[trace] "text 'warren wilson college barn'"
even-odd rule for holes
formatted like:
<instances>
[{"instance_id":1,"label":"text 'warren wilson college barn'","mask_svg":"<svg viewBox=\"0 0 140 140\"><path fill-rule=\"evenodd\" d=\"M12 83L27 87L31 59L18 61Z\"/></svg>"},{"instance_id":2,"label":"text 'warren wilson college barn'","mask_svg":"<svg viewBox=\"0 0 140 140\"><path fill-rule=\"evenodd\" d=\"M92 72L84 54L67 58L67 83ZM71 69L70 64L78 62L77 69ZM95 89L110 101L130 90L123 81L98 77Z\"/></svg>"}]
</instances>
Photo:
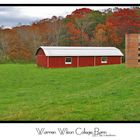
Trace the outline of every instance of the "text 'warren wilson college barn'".
<instances>
[{"instance_id":1,"label":"text 'warren wilson college barn'","mask_svg":"<svg viewBox=\"0 0 140 140\"><path fill-rule=\"evenodd\" d=\"M120 50L114 47L70 47L58 46L60 47L49 46L49 47L42 46L37 50L36 55L36 62L38 66L42 67L53 68L71 67L75 67L94 66L105 65L116 64L120 64L122 61L122 57L123 55Z\"/></svg>"}]
</instances>

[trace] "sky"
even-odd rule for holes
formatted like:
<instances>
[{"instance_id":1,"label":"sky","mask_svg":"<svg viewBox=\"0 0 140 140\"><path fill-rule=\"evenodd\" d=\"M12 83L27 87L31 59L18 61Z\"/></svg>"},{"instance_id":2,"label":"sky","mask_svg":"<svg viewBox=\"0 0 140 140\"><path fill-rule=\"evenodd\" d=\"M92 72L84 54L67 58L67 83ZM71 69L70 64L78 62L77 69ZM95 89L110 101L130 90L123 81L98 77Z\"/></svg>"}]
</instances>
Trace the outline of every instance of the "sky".
<instances>
[{"instance_id":1,"label":"sky","mask_svg":"<svg viewBox=\"0 0 140 140\"><path fill-rule=\"evenodd\" d=\"M8 7L0 6L0 26L3 26L5 28L10 28L16 26L20 24L21 25L27 25L32 23L32 22L47 18L50 18L55 15L56 16L60 16L64 17L69 14L73 11L80 8L85 8L86 7L75 6L74 7L68 6L64 7L59 6L59 7L48 6L38 7L40 6L32 7L34 6L30 7L29 6L25 7ZM90 7L86 6L87 9L88 8L96 10L102 10L110 8L115 8L113 7L91 6Z\"/></svg>"}]
</instances>

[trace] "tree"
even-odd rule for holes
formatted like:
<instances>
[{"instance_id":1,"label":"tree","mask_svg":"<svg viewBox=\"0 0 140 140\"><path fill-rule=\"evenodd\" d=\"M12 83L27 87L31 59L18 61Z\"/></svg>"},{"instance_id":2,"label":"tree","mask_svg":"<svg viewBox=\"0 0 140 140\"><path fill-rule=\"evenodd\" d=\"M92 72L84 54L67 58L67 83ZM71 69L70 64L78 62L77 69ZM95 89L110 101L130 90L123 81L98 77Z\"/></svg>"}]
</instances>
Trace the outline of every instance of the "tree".
<instances>
[{"instance_id":1,"label":"tree","mask_svg":"<svg viewBox=\"0 0 140 140\"><path fill-rule=\"evenodd\" d=\"M93 11L87 15L88 17L88 22L91 22L90 26L88 26L87 31L88 35L90 39L93 37L94 37L94 31L96 27L98 24L102 24L105 23L106 17L106 13L98 11Z\"/></svg>"},{"instance_id":2,"label":"tree","mask_svg":"<svg viewBox=\"0 0 140 140\"><path fill-rule=\"evenodd\" d=\"M118 9L118 10L114 12L111 16L108 17L107 22L112 24L112 26L116 27L118 32L120 36L125 37L123 36L127 33L139 33L140 31L140 16L136 10L134 9Z\"/></svg>"},{"instance_id":3,"label":"tree","mask_svg":"<svg viewBox=\"0 0 140 140\"><path fill-rule=\"evenodd\" d=\"M63 27L64 29L63 18L62 17L58 17L54 16L49 20L48 27L48 32L46 32L47 40L48 40L47 45L54 46L59 46L62 38L61 38L63 35Z\"/></svg>"},{"instance_id":4,"label":"tree","mask_svg":"<svg viewBox=\"0 0 140 140\"><path fill-rule=\"evenodd\" d=\"M7 57L6 50L7 46L6 35L4 31L6 31L1 28L0 29L0 58L3 59Z\"/></svg>"},{"instance_id":5,"label":"tree","mask_svg":"<svg viewBox=\"0 0 140 140\"><path fill-rule=\"evenodd\" d=\"M105 24L98 24L96 27L95 32L95 36L94 41L97 46L119 46L122 42L122 40L120 36L118 35L116 30L118 30L113 26L111 25L113 24L107 23Z\"/></svg>"},{"instance_id":6,"label":"tree","mask_svg":"<svg viewBox=\"0 0 140 140\"><path fill-rule=\"evenodd\" d=\"M72 14L67 16L67 23L66 23L68 34L69 32L69 37L71 44L71 45L78 46L84 46L89 44L89 37L87 31L88 27L91 25L92 21L90 21L88 15L92 10L87 8L81 8L83 9L78 9L73 12L72 13Z\"/></svg>"}]
</instances>

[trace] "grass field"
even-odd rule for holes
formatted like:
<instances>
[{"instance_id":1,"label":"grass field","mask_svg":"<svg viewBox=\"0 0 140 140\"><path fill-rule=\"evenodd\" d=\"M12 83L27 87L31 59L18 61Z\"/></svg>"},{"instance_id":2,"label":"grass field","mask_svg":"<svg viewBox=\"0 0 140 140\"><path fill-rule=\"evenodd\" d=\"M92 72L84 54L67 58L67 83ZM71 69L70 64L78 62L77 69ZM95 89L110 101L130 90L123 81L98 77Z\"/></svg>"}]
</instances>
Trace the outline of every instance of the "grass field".
<instances>
[{"instance_id":1,"label":"grass field","mask_svg":"<svg viewBox=\"0 0 140 140\"><path fill-rule=\"evenodd\" d=\"M127 68L123 65L102 66L98 67L69 68L57 69L44 69L36 67L36 65L32 64L1 64L0 67L0 120L95 120L140 120L140 68Z\"/></svg>"}]
</instances>

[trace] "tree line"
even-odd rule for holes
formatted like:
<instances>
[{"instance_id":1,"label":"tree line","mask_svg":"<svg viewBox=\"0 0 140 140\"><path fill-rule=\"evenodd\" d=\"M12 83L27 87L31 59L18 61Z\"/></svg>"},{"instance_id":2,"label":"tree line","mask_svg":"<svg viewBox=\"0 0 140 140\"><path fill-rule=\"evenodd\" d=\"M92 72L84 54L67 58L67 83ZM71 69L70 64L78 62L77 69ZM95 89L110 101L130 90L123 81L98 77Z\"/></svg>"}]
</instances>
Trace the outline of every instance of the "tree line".
<instances>
[{"instance_id":1,"label":"tree line","mask_svg":"<svg viewBox=\"0 0 140 140\"><path fill-rule=\"evenodd\" d=\"M86 8L77 9L70 14L65 17L58 17L54 16L51 18L44 19L33 23L30 25L22 25L14 27L11 29L6 29L0 28L0 63L4 63L9 61L16 62L33 62L35 58L35 53L38 47L42 45L43 46L105 46L103 47L110 46L114 46L120 49L124 54L125 44L125 33L140 33L140 7L134 7L121 9L117 8L112 9L108 9L101 11L97 10L93 10Z\"/></svg>"}]
</instances>

